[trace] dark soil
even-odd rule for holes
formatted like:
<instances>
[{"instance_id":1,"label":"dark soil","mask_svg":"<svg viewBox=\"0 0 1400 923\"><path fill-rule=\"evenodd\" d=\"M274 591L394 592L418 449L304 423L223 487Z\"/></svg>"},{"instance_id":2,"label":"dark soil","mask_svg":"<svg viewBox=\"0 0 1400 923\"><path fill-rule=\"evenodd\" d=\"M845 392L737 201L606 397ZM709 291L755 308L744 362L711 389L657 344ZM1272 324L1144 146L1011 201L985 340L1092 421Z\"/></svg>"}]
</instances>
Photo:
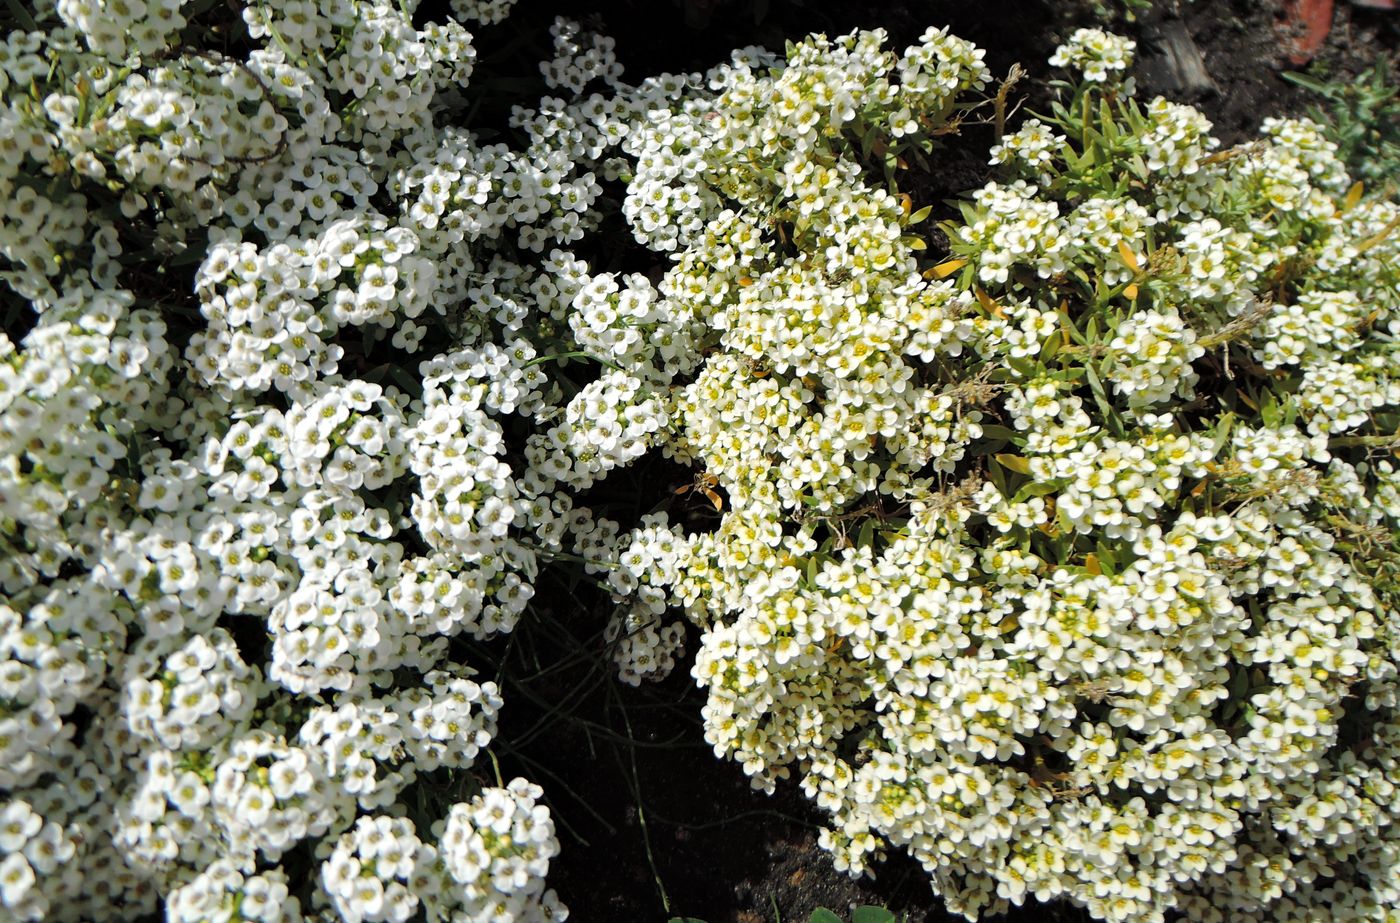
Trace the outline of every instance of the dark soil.
<instances>
[{"instance_id":1,"label":"dark soil","mask_svg":"<svg viewBox=\"0 0 1400 923\"><path fill-rule=\"evenodd\" d=\"M752 790L738 765L716 759L701 735L702 696L688 676L688 660L664 683L635 690L617 684L600 666L607 602L594 590L545 584L538 595L548 625L522 625L510 643L511 674L545 671L508 696L497 745L503 771L525 775L544 786L564 845L549 878L577 921L660 921L685 915L714 923L798 923L820 905L845 914L853 904L882 904L919 922L948 920L921 870L904 856L892 856L875 880L855 881L838 872L815 843L822 816L791 784L770 797ZM1129 20L1119 3L1067 0L888 0L870 6L838 0L674 0L666 4L650 0L523 0L503 29L538 29L540 53L549 48L545 30L557 13L578 18L613 36L631 81L658 72L701 70L728 58L730 48L758 44L776 48L809 32L843 33L855 28L885 27L897 49L913 42L928 25L945 25L988 50L988 62L998 76L1019 61L1034 79L1048 74L1047 60L1057 42L1081 25L1107 25L1139 39L1141 96L1164 95L1202 107L1227 145L1247 139L1267 115L1301 115L1317 100L1279 76L1289 68L1280 0L1165 0ZM1394 57L1400 35L1400 14L1364 11L1340 0L1333 32L1316 66L1341 78L1364 71L1378 56ZM990 128L972 125L939 155L937 174L921 183L921 202L937 201L983 182ZM1079 909L1030 906L1012 914L1015 921L1087 921ZM1192 88L1170 64L1167 47L1197 55L1207 81ZM614 505L643 513L652 501L620 495ZM477 46L489 55L491 30L483 31ZM572 667L549 669L572 656Z\"/></svg>"}]
</instances>

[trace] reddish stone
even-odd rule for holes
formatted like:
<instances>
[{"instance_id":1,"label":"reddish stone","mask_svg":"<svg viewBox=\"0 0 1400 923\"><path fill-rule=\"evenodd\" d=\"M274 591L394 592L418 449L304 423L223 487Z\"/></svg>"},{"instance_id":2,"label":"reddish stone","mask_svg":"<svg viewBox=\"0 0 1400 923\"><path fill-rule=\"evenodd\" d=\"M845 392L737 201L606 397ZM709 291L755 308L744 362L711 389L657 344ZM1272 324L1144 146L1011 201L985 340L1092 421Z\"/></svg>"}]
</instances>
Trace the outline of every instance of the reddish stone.
<instances>
[{"instance_id":1,"label":"reddish stone","mask_svg":"<svg viewBox=\"0 0 1400 923\"><path fill-rule=\"evenodd\" d=\"M1334 0L1288 0L1285 6L1284 26L1292 36L1288 59L1295 66L1301 66L1311 60L1322 47L1330 31L1334 8ZM1393 0L1376 0L1376 2L1393 2Z\"/></svg>"}]
</instances>

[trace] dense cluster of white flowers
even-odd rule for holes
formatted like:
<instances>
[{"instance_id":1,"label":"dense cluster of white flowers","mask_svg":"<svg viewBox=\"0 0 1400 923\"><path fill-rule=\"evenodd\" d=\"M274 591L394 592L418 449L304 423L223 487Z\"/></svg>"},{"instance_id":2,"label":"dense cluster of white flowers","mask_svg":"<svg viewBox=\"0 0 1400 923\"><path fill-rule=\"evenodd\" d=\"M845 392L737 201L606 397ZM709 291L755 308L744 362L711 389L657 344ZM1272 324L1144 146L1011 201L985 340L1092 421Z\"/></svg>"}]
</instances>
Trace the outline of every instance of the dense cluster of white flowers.
<instances>
[{"instance_id":1,"label":"dense cluster of white flowers","mask_svg":"<svg viewBox=\"0 0 1400 923\"><path fill-rule=\"evenodd\" d=\"M607 573L608 584L619 607L606 628L605 639L614 645L612 654L621 681L637 686L643 679L662 679L669 675L683 651L685 631L683 622L661 623L668 604L667 588L676 580L678 563L685 548L679 527L668 524L665 514L645 515L640 526L618 539L613 559L617 563Z\"/></svg>"},{"instance_id":2,"label":"dense cluster of white flowers","mask_svg":"<svg viewBox=\"0 0 1400 923\"><path fill-rule=\"evenodd\" d=\"M573 546L573 493L643 453L669 418L651 352L620 324L576 340L572 303L590 277L587 265L563 249L598 223L601 183L620 175L619 146L646 100L671 97L683 79L624 86L610 41L560 19L545 76L558 95L515 107L510 123L521 143L482 142L459 122L475 57L472 36L458 23L414 25L415 5L352 0L246 4L239 53L183 45L181 3L65 0L35 10L40 31L11 31L0 46L0 275L10 326L0 338L0 783L0 915L18 920L143 917L162 903L170 920L406 920L422 905L452 920L559 920L566 913L542 880L557 846L539 791L520 780L438 816L447 829L423 840L408 809L425 772L471 769L495 734L502 692L454 659L451 638L509 632L525 612L542 559ZM565 388L551 377L556 353L583 349L639 366ZM675 332L656 362L685 363L692 331L659 313L643 322ZM317 881L289 877L282 858L311 849L324 864ZM456 2L457 15L486 25L500 19L512 4ZM534 426L530 452L506 449L511 416ZM634 670L663 671L637 641ZM638 603L661 612L659 578ZM656 643L675 653L678 624Z\"/></svg>"},{"instance_id":3,"label":"dense cluster of white flowers","mask_svg":"<svg viewBox=\"0 0 1400 923\"><path fill-rule=\"evenodd\" d=\"M354 828L341 836L321 865L320 878L330 906L344 923L404 923L425 907L429 919L484 921L561 921L568 915L553 893L542 886L558 846L548 809L537 804L543 790L518 777L502 788L488 787L468 803L458 803L433 828L434 842L423 843L409 819L382 815L360 816Z\"/></svg>"},{"instance_id":4,"label":"dense cluster of white flowers","mask_svg":"<svg viewBox=\"0 0 1400 923\"><path fill-rule=\"evenodd\" d=\"M947 117L958 91L986 80L977 51L936 31L896 62L873 33L805 43L761 71L741 55L726 75L649 120L625 144L639 158L626 209L638 238L674 261L660 284L604 279L575 303L602 333L619 313L649 320L668 297L686 304L665 314L701 324L704 365L672 386L677 402L662 444L672 456L701 464L730 502L718 530L686 538L663 585L703 630L693 674L707 690L706 737L767 788L792 774L832 818L823 840L840 867L861 872L893 845L913 854L951 905L971 919L1030 899L1068 898L1104 921L1162 921L1174 907L1199 920L1387 919L1395 906L1396 708L1400 594L1394 466L1366 454L1395 447L1400 425L1398 207L1353 189L1332 148L1308 122L1268 121L1259 140L1220 154L1201 113L1160 99L1140 107L1123 81L1133 44L1085 30L1053 59L1080 71L1075 98L1005 138L992 155L1007 173L974 193L948 231L953 255L922 275L908 209L889 191L880 153ZM613 582L649 588L626 567Z\"/></svg>"},{"instance_id":5,"label":"dense cluster of white flowers","mask_svg":"<svg viewBox=\"0 0 1400 923\"><path fill-rule=\"evenodd\" d=\"M560 849L547 808L537 803L543 789L518 777L503 788L488 788L469 803L456 804L434 830L439 844L428 856L434 879L422 878L415 890L434 908L433 918L500 921L504 923L562 920L568 915L553 892L542 887L551 860Z\"/></svg>"},{"instance_id":6,"label":"dense cluster of white flowers","mask_svg":"<svg viewBox=\"0 0 1400 923\"><path fill-rule=\"evenodd\" d=\"M1124 37L1093 28L1080 28L1062 45L1058 48L1050 59L1051 66L1072 68L1086 81L1102 83L1121 76L1131 67L1136 43Z\"/></svg>"},{"instance_id":7,"label":"dense cluster of white flowers","mask_svg":"<svg viewBox=\"0 0 1400 923\"><path fill-rule=\"evenodd\" d=\"M1258 141L1220 152L1201 113L1162 99L1138 106L1126 81L1133 43L1086 29L1054 57L1081 75L1074 97L1004 138L991 153L1004 174L971 195L947 230L950 258L929 264L917 209L896 184L990 78L979 49L937 28L896 54L878 30L735 54L728 65L625 84L610 40L560 19L542 76L552 95L513 106L505 139L486 142L460 123L476 51L460 23L414 25L415 1L327 0L246 4L238 54L184 46L182 4L165 0L57 0L0 46L0 297L0 614L0 905L6 917L261 921L562 920L567 913L544 880L559 845L539 788L522 779L491 786L477 764L509 695L459 660L461 636L486 641L526 619L540 569L556 558L582 561L616 604L604 634L623 682L664 678L682 657L688 617L702 635L692 674L707 691L707 740L767 788L792 775L832 817L822 842L854 873L896 846L923 863L937 891L969 918L1032 898L1069 898L1103 921L1161 921L1174 907L1199 920L1384 920L1400 900L1400 550L1400 468L1382 456L1400 444L1400 209L1361 191L1310 122L1268 121ZM724 512L716 531L688 536L660 512L625 527L575 500L652 451L697 468L692 496ZM622 181L632 234L668 264L664 273L603 271L567 249L603 225L606 185ZM440 768L476 782L425 816L418 796ZM458 17L485 25L504 17L511 0L453 0Z\"/></svg>"}]
</instances>

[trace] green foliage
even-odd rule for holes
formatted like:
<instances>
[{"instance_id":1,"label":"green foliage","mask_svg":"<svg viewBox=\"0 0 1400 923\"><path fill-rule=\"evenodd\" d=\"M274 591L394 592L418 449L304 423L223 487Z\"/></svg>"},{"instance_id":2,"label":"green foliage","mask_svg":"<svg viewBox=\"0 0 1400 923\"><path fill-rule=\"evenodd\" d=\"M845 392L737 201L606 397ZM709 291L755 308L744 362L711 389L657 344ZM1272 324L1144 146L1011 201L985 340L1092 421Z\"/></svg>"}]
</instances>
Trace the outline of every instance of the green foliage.
<instances>
[{"instance_id":1,"label":"green foliage","mask_svg":"<svg viewBox=\"0 0 1400 923\"><path fill-rule=\"evenodd\" d=\"M761 121L720 105L705 123L724 126L723 155L699 181L723 189L725 167L766 157L783 182L748 182L744 199L688 238L663 289L709 293L707 366L682 391L674 455L703 462L728 497L719 529L691 538L674 585L703 634L692 675L707 687L706 738L766 787L792 775L832 819L821 840L839 869L861 873L896 848L908 849L952 912L972 918L1058 897L1101 919L1149 921L1175 911L1194 919L1244 893L1239 919L1268 920L1337 904L1303 873L1286 899L1249 880L1249 855L1292 870L1346 836L1355 852L1328 875L1358 903L1378 899L1364 867L1389 846L1355 813L1317 837L1292 821L1333 782L1357 792L1395 759L1389 712L1393 663L1400 476L1376 451L1400 443L1398 207L1355 183L1316 123L1269 118L1257 140L1222 150L1204 113L1164 99L1133 99L1130 40L1083 28L1050 60L1077 75L1045 114L1003 137L991 157L1006 169L959 204L960 216L941 225L950 253L931 261L906 233L912 209L861 134L810 129L816 141L800 149L786 140L830 109L811 102L868 85L825 64L819 94L789 66L783 86L728 96L776 102ZM791 201L807 224L760 247L753 226ZM814 153L861 158L839 180L816 180ZM944 41L943 64L972 57Z\"/></svg>"},{"instance_id":2,"label":"green foliage","mask_svg":"<svg viewBox=\"0 0 1400 923\"><path fill-rule=\"evenodd\" d=\"M1340 155L1354 176L1370 184L1385 184L1393 188L1396 176L1400 174L1400 86L1396 83L1388 63L1382 59L1352 80L1328 76L1321 67L1316 67L1308 74L1292 72L1284 74L1285 79L1322 97L1325 103L1311 111L1312 117L1325 125L1327 136L1338 145Z\"/></svg>"},{"instance_id":3,"label":"green foliage","mask_svg":"<svg viewBox=\"0 0 1400 923\"><path fill-rule=\"evenodd\" d=\"M1091 20L1109 27L1125 22L1131 23L1152 10L1152 0L1083 0L1083 2L1069 5L1069 10L1061 13L1062 17L1075 21Z\"/></svg>"}]
</instances>

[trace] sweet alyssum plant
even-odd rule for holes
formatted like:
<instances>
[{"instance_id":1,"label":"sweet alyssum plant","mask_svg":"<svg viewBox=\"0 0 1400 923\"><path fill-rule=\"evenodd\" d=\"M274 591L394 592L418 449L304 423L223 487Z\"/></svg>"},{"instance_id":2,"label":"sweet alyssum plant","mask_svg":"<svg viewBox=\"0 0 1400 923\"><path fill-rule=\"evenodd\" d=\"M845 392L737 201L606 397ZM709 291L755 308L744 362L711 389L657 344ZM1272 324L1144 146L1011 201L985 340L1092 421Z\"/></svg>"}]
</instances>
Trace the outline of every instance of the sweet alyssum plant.
<instances>
[{"instance_id":1,"label":"sweet alyssum plant","mask_svg":"<svg viewBox=\"0 0 1400 923\"><path fill-rule=\"evenodd\" d=\"M909 851L951 906L971 919L1030 899L1067 898L1101 920L1162 921L1173 908L1199 920L1387 919L1400 901L1397 855L1397 565L1400 289L1400 209L1351 183L1331 146L1309 122L1268 120L1258 140L1221 151L1199 111L1161 99L1140 103L1125 79L1132 43L1084 30L1054 58L1076 73L1047 117L1026 122L991 152L1001 171L944 227L953 252L933 265L887 165L946 124L963 94L988 80L978 51L940 32L896 58L873 32L805 42L774 67L738 61L726 77L628 137L638 161L626 208L639 238L674 260L657 289L634 277L622 293L584 288L573 305L659 303L704 356L691 379L675 378L665 451L701 466L728 498L718 530L683 539L676 554L628 568L683 606L703 636L692 674L708 691L706 737L765 788L790 775L832 817L823 839L841 867L859 873L891 847Z\"/></svg>"},{"instance_id":2,"label":"sweet alyssum plant","mask_svg":"<svg viewBox=\"0 0 1400 923\"><path fill-rule=\"evenodd\" d=\"M626 371L569 391L552 377L556 355L578 349L562 322L581 270L566 248L600 220L598 198L635 110L673 93L678 80L623 86L610 44L560 20L542 78L554 95L515 106L508 140L486 143L463 127L476 51L460 23L414 25L415 2L247 3L233 22L219 5L59 0L0 41L0 311L0 765L0 916L13 920L140 919L162 908L170 920L561 920L567 913L544 879L559 844L539 787L480 765L503 705L502 690L461 661L454 636L486 638L512 630L527 608L538 571L592 522L572 493L636 452L633 442L656 430L663 410ZM524 426L550 439L538 465L505 448L505 427ZM494 22L510 3L462 1L457 13Z\"/></svg>"},{"instance_id":3,"label":"sweet alyssum plant","mask_svg":"<svg viewBox=\"0 0 1400 923\"><path fill-rule=\"evenodd\" d=\"M873 32L807 40L779 56L749 48L710 72L623 84L608 41L561 20L541 75L553 94L515 107L508 140L485 142L464 125L475 52L463 25L413 25L414 3L249 3L215 51L207 4L59 1L0 43L0 563L0 907L18 919L138 918L162 908L171 920L560 920L566 912L544 881L558 846L540 788L481 766L510 693L478 678L451 639L510 632L526 614L540 568L581 557L619 601L609 632L624 680L663 676L680 655L683 608L702 632L693 674L708 689L707 735L765 786L793 773L833 818L824 842L855 872L892 845L910 850L953 906L970 915L1028 898L1069 897L1102 919L1157 920L1173 905L1201 917L1378 919L1398 898L1394 876L1396 442L1396 209L1353 186L1309 124L1272 122L1260 142L1216 152L1200 114L1159 100L1142 107L1120 79L1132 49L1103 33L1080 34L1056 59L1084 73L1051 116L1007 136L994 154L1007 174L969 199L945 261L922 260L924 218L893 186L989 79L977 48L936 29L897 55ZM693 466L727 511L716 533L688 537L659 513L626 530L574 502L579 492L657 448ZM597 231L615 179L636 238L672 262L661 281L596 270L568 248ZM511 4L460 0L457 15L489 24ZM591 379L558 370L583 355L602 369Z\"/></svg>"}]
</instances>

